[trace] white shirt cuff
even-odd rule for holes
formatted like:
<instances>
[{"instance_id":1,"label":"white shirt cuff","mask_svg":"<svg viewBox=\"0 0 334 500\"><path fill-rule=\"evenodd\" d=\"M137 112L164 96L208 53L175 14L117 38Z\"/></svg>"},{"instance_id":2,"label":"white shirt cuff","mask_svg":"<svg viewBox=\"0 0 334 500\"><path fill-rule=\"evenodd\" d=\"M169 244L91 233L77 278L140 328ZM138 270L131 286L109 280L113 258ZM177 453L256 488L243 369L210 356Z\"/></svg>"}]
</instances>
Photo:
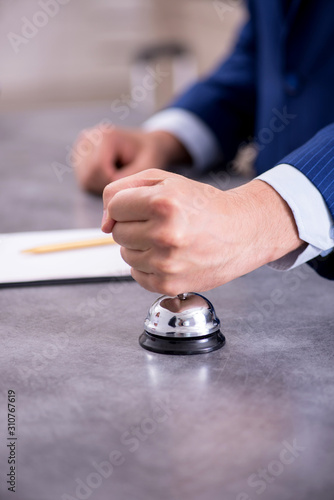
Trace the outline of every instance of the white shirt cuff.
<instances>
[{"instance_id":1,"label":"white shirt cuff","mask_svg":"<svg viewBox=\"0 0 334 500\"><path fill-rule=\"evenodd\" d=\"M197 171L204 171L208 166L221 160L222 154L219 144L215 136L208 126L196 115L190 112L180 108L170 108L157 113L143 123L142 127L147 131L164 130L174 135L186 148L193 160L193 164Z\"/></svg>"},{"instance_id":2,"label":"white shirt cuff","mask_svg":"<svg viewBox=\"0 0 334 500\"><path fill-rule=\"evenodd\" d=\"M308 178L294 167L287 164L280 164L255 178L265 182L272 186L288 204L292 211L294 216L300 238L308 244L269 264L269 266L279 270L287 270L298 266L320 255L325 255L330 252L334 245L334 229L332 217L324 200L321 194Z\"/></svg>"}]
</instances>

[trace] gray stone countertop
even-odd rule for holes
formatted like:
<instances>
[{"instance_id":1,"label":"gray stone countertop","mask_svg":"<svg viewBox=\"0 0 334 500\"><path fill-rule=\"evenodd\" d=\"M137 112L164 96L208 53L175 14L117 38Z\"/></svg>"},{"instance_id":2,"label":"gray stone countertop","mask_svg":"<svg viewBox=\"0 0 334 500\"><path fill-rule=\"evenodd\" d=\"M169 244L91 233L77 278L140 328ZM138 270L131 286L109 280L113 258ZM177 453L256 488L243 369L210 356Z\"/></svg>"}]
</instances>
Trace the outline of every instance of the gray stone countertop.
<instances>
[{"instance_id":1,"label":"gray stone countertop","mask_svg":"<svg viewBox=\"0 0 334 500\"><path fill-rule=\"evenodd\" d=\"M205 294L214 304L227 340L223 348L210 354L191 356L169 356L150 353L139 347L138 340L148 308L156 297L133 282L106 283L0 289L0 498L22 500L256 500L334 500L334 372L333 368L334 332L333 283L319 277L305 265L286 274L263 268ZM1 160L0 232L97 227L101 219L101 199L79 191L65 157L78 131L106 117L107 106L3 113L0 128ZM15 494L7 490L8 457L7 392L12 389L16 391L17 437L17 490ZM68 168L60 178L56 173L55 162ZM132 117L132 123L138 124L140 117Z\"/></svg>"}]
</instances>

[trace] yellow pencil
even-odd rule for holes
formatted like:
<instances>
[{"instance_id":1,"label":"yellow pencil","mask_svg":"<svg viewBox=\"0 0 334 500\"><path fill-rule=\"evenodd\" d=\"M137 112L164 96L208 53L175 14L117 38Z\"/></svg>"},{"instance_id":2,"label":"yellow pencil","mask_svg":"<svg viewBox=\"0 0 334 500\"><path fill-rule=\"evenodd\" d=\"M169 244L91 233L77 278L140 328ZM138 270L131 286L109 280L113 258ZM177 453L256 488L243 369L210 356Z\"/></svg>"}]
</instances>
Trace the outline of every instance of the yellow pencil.
<instances>
[{"instance_id":1,"label":"yellow pencil","mask_svg":"<svg viewBox=\"0 0 334 500\"><path fill-rule=\"evenodd\" d=\"M61 251L78 249L91 247L104 245L115 244L115 242L112 237L102 237L93 239L70 242L51 244L41 246L27 249L20 251L23 253L39 254L44 253Z\"/></svg>"}]
</instances>

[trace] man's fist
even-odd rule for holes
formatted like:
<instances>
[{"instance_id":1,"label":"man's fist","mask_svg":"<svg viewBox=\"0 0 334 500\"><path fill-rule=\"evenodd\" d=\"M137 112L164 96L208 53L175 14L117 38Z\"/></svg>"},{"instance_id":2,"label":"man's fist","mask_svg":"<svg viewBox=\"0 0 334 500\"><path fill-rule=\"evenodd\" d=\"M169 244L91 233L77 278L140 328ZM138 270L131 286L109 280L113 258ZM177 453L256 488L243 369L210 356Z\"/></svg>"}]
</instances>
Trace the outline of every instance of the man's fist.
<instances>
[{"instance_id":1,"label":"man's fist","mask_svg":"<svg viewBox=\"0 0 334 500\"><path fill-rule=\"evenodd\" d=\"M83 131L75 143L72 157L77 178L81 187L89 191L99 194L108 183L129 175L134 174L149 168L163 169L175 162L189 161L189 157L185 149L173 135L163 131L149 132L138 130L118 129L111 126L102 126Z\"/></svg>"},{"instance_id":2,"label":"man's fist","mask_svg":"<svg viewBox=\"0 0 334 500\"><path fill-rule=\"evenodd\" d=\"M223 192L211 186L191 180L175 174L153 169L114 182L106 187L103 194L104 208L102 227L103 232L112 232L114 238L121 246L122 257L132 268L132 276L141 285L150 291L173 295L189 291L201 292L216 287L285 255L301 245L294 219L289 207L276 191L263 181L255 180L239 188Z\"/></svg>"}]
</instances>

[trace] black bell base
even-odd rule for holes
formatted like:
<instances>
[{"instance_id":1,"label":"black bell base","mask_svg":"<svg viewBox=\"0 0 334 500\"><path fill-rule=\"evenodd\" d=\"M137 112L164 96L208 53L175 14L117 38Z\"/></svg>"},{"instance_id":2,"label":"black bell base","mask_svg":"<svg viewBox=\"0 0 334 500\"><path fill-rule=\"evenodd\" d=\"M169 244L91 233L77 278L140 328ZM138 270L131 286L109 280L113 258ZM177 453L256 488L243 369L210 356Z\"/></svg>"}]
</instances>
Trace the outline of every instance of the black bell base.
<instances>
[{"instance_id":1,"label":"black bell base","mask_svg":"<svg viewBox=\"0 0 334 500\"><path fill-rule=\"evenodd\" d=\"M162 354L185 355L191 355L211 352L221 348L225 343L225 336L219 331L212 334L200 337L169 338L157 336L144 331L139 338L140 345L145 349L149 351Z\"/></svg>"}]
</instances>

